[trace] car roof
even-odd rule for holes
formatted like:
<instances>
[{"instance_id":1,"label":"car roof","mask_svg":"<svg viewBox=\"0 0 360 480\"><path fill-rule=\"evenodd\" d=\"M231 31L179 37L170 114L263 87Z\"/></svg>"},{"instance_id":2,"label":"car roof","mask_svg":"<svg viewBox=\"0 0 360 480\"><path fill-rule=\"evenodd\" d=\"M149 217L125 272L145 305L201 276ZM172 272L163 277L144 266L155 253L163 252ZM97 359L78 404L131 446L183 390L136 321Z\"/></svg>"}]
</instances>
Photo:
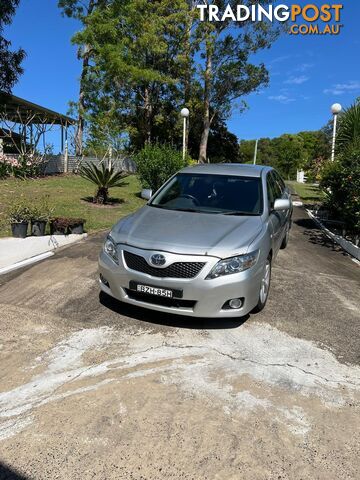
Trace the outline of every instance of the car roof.
<instances>
[{"instance_id":1,"label":"car roof","mask_svg":"<svg viewBox=\"0 0 360 480\"><path fill-rule=\"evenodd\" d=\"M262 172L272 170L272 168L267 166L235 163L218 163L216 164L199 164L187 167L186 167L179 172L184 173L207 174L224 175L231 175L261 178Z\"/></svg>"}]
</instances>

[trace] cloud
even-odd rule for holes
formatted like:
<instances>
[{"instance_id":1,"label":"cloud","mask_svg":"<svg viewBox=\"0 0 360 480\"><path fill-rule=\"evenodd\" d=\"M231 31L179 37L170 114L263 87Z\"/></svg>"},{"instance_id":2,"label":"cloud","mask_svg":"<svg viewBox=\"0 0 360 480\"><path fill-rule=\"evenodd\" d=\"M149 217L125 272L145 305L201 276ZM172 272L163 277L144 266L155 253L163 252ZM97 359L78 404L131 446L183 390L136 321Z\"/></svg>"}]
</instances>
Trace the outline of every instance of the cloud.
<instances>
[{"instance_id":1,"label":"cloud","mask_svg":"<svg viewBox=\"0 0 360 480\"><path fill-rule=\"evenodd\" d=\"M294 69L294 71L303 72L304 72L314 67L314 64L307 63L303 63Z\"/></svg>"},{"instance_id":2,"label":"cloud","mask_svg":"<svg viewBox=\"0 0 360 480\"><path fill-rule=\"evenodd\" d=\"M303 75L299 76L294 76L289 78L285 81L283 82L286 84L290 84L299 85L309 80L309 77L305 76L306 75Z\"/></svg>"},{"instance_id":3,"label":"cloud","mask_svg":"<svg viewBox=\"0 0 360 480\"><path fill-rule=\"evenodd\" d=\"M338 95L342 95L346 93L352 93L350 92L360 91L360 81L348 81L350 82L339 84L335 84L330 88L324 90L323 93L326 94Z\"/></svg>"},{"instance_id":4,"label":"cloud","mask_svg":"<svg viewBox=\"0 0 360 480\"><path fill-rule=\"evenodd\" d=\"M295 101L296 100L285 95L278 95L276 96L268 96L269 101L270 100L279 102L285 104Z\"/></svg>"},{"instance_id":5,"label":"cloud","mask_svg":"<svg viewBox=\"0 0 360 480\"><path fill-rule=\"evenodd\" d=\"M271 63L269 64L274 64L283 62L290 59L291 58L293 57L290 55L283 55L285 56L281 56L277 57L269 62Z\"/></svg>"}]
</instances>

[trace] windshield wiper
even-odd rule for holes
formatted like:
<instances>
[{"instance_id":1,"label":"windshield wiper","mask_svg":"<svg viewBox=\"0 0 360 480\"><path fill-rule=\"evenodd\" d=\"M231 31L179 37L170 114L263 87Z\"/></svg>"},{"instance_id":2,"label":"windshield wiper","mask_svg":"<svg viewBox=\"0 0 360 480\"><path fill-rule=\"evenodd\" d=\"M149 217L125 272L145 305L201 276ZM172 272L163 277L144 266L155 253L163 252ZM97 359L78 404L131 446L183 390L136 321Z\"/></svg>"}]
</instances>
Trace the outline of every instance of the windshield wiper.
<instances>
[{"instance_id":1,"label":"windshield wiper","mask_svg":"<svg viewBox=\"0 0 360 480\"><path fill-rule=\"evenodd\" d=\"M176 208L172 209L169 210L172 210L177 211L190 212L195 213L199 213L199 210L192 209L188 208Z\"/></svg>"},{"instance_id":2,"label":"windshield wiper","mask_svg":"<svg viewBox=\"0 0 360 480\"><path fill-rule=\"evenodd\" d=\"M256 216L257 214L249 212L239 211L231 211L227 212L220 212L220 214L225 215L231 216L229 215L236 216Z\"/></svg>"}]
</instances>

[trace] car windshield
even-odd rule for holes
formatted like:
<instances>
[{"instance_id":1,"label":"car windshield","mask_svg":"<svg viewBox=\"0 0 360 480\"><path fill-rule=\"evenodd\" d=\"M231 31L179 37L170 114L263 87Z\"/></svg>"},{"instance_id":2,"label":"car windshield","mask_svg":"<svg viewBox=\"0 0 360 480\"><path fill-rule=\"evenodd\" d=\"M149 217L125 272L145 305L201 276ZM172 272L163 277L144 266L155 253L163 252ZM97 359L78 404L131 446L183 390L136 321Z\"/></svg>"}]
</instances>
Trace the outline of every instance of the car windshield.
<instances>
[{"instance_id":1,"label":"car windshield","mask_svg":"<svg viewBox=\"0 0 360 480\"><path fill-rule=\"evenodd\" d=\"M262 190L260 178L224 175L179 173L170 180L159 192L154 198L149 205L155 207L175 210L215 214L238 215L260 215L262 212Z\"/></svg>"}]
</instances>

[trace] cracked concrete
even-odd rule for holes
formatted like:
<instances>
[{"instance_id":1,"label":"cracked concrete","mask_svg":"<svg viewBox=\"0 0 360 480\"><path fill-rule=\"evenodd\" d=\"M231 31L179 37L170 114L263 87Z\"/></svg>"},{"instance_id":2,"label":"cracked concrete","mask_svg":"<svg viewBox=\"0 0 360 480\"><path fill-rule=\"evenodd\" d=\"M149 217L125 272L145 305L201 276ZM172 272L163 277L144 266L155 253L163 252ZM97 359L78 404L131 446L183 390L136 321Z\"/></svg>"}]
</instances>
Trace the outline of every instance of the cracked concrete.
<instances>
[{"instance_id":1,"label":"cracked concrete","mask_svg":"<svg viewBox=\"0 0 360 480\"><path fill-rule=\"evenodd\" d=\"M360 430L359 413L360 381L359 352L359 268L340 252L309 241L312 225L302 216L302 210L296 209L294 227L288 249L280 254L274 266L271 295L266 310L259 315L232 321L201 320L165 315L121 305L98 295L96 280L96 258L102 237L92 237L40 264L2 278L0 284L1 337L0 348L0 479L5 467L29 479L82 478L150 480L157 479L292 479L356 479L360 477Z\"/></svg>"}]
</instances>

